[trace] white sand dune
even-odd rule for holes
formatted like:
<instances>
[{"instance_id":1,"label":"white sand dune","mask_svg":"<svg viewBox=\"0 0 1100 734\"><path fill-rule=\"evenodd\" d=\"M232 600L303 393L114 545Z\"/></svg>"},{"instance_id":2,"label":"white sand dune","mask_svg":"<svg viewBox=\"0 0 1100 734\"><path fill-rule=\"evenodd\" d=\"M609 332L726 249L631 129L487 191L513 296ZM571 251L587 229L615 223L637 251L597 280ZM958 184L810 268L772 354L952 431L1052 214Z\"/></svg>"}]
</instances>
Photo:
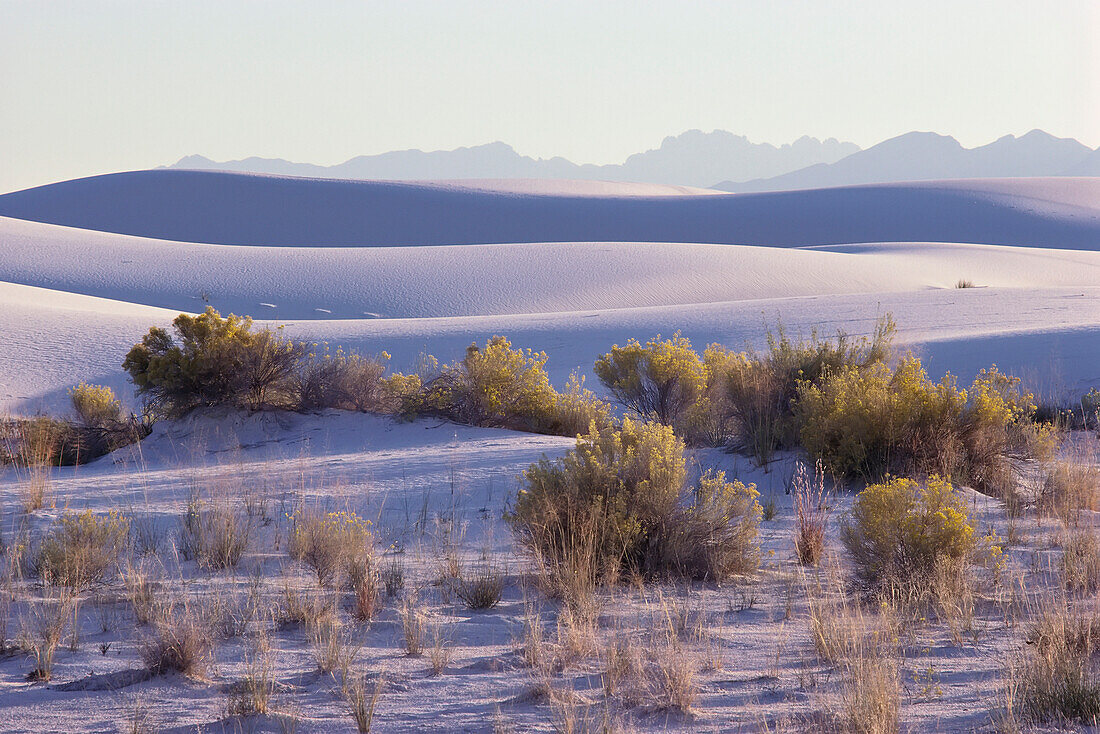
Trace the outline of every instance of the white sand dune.
<instances>
[{"instance_id":1,"label":"white sand dune","mask_svg":"<svg viewBox=\"0 0 1100 734\"><path fill-rule=\"evenodd\" d=\"M854 335L868 334L880 316L891 311L901 324L900 340L926 357L929 370L935 376L949 370L966 380L991 363L1027 378L1033 388L1055 396L1079 394L1100 382L1100 287L1025 289L1008 288L944 289L896 293L815 296L673 306L531 314L401 319L295 320L281 323L292 337L326 342L367 353L390 352L396 369L412 369L421 353L432 353L445 360L459 357L467 345L500 333L510 337L515 345L544 350L551 356L546 368L558 385L574 370L590 375L593 360L613 343L679 331L700 347L714 341L737 347L764 344L767 330L781 320L792 334L807 334L816 327L825 336L841 330ZM5 336L5 349L0 351L0 408L23 414L66 409L68 387L82 380L111 385L121 396L133 395L120 365L127 350L152 324L168 325L177 312L0 282L0 332Z\"/></svg>"},{"instance_id":2,"label":"white sand dune","mask_svg":"<svg viewBox=\"0 0 1100 734\"><path fill-rule=\"evenodd\" d=\"M550 354L550 374L560 382L574 367L585 371L612 343L680 331L697 344L762 345L767 327L781 321L794 331L869 333L876 318L890 310L901 324L903 341L925 350L933 373L951 370L966 378L991 361L1032 378L1040 390L1078 392L1100 380L1100 179L1039 179L926 183L739 196L694 193L662 187L582 182L447 182L412 184L310 180L186 171L154 171L86 179L0 197L0 210L35 207L93 230L0 216L0 406L21 412L64 407L66 388L86 378L131 394L119 366L129 346L153 323L166 324L180 311L200 311L205 303L285 326L297 339L322 340L367 352L390 351L399 370L410 367L422 351L453 359L470 343L498 333ZM248 230L249 246L172 241L96 230L159 229L225 243ZM630 232L634 240L544 242L558 225L589 233ZM278 243L404 241L410 246L294 247ZM752 229L768 244L806 240L803 247L719 244L737 241ZM928 226L961 235L955 242L909 239ZM439 245L444 241L491 242L490 233L516 233L514 241L472 247ZM708 242L658 236L704 230L723 235ZM869 227L886 236L880 240L854 240ZM994 245L1009 230L1018 246ZM958 279L969 279L980 288L955 290ZM692 207L706 205L711 216L691 217ZM532 213L526 218L492 217L506 211ZM890 206L851 209L878 200Z\"/></svg>"},{"instance_id":3,"label":"white sand dune","mask_svg":"<svg viewBox=\"0 0 1100 734\"><path fill-rule=\"evenodd\" d=\"M0 218L0 281L28 285L177 310L200 310L204 298L221 310L272 319L441 317L615 309L852 293L882 293L951 287L962 277L982 286L1024 288L1100 284L1100 252L936 243L889 243L835 246L811 249L676 243L529 243L493 245L350 248L241 247L169 242Z\"/></svg>"},{"instance_id":4,"label":"white sand dune","mask_svg":"<svg viewBox=\"0 0 1100 734\"><path fill-rule=\"evenodd\" d=\"M184 170L154 170L105 175L59 183L0 196L0 216L170 240L219 244L321 246L419 245L536 242L686 242L791 246L894 241L935 241L1093 249L1100 243L1100 178L1081 178L949 181L888 184L741 195L636 195L648 187L554 183L551 194L540 192L540 186L415 182L345 181Z\"/></svg>"}]
</instances>

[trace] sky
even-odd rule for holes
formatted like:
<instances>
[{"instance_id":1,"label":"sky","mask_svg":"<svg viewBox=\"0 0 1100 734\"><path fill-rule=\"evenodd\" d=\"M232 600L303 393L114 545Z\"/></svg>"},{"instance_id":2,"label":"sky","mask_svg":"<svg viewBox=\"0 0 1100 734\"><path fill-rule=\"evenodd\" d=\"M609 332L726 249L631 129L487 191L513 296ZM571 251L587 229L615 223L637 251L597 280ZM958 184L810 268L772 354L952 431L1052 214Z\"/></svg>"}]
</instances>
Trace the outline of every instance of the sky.
<instances>
[{"instance_id":1,"label":"sky","mask_svg":"<svg viewBox=\"0 0 1100 734\"><path fill-rule=\"evenodd\" d=\"M757 142L786 143L803 135L852 141L864 147L914 129L953 135L967 148L1038 128L1100 147L1100 3L1095 0L870 0L580 1L348 0L0 0L0 193L70 178L169 164L190 153L224 161L253 155L329 165L357 156L407 148L438 150L502 140L533 157L563 156L579 163L614 163L689 129L726 129Z\"/></svg>"}]
</instances>

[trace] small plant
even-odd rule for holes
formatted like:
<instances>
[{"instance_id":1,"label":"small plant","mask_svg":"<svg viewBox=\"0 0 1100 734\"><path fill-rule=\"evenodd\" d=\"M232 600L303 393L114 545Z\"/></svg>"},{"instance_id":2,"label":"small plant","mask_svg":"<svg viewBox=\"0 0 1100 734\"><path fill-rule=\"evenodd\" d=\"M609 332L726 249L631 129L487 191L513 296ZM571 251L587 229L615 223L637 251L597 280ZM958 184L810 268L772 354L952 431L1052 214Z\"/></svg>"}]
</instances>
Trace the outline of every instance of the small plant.
<instances>
[{"instance_id":1,"label":"small plant","mask_svg":"<svg viewBox=\"0 0 1100 734\"><path fill-rule=\"evenodd\" d=\"M1094 611L1074 610L1065 600L1060 600L1041 612L1029 631L1027 650L1017 664L1014 696L1024 717L1028 720L1038 722L1057 720L1091 724L1100 716L1100 668L1097 663L1100 650L1100 619Z\"/></svg>"},{"instance_id":2,"label":"small plant","mask_svg":"<svg viewBox=\"0 0 1100 734\"><path fill-rule=\"evenodd\" d=\"M960 279L956 282L955 287L957 289L965 289L972 288L976 287L973 281L968 279Z\"/></svg>"},{"instance_id":3,"label":"small plant","mask_svg":"<svg viewBox=\"0 0 1100 734\"><path fill-rule=\"evenodd\" d=\"M193 558L201 568L218 570L236 567L249 544L253 524L246 514L234 508L227 498L207 505L196 498L191 498L184 516L180 533L182 555L186 558Z\"/></svg>"},{"instance_id":4,"label":"small plant","mask_svg":"<svg viewBox=\"0 0 1100 734\"><path fill-rule=\"evenodd\" d=\"M1062 578L1066 588L1072 591L1093 592L1100 588L1100 539L1091 531L1073 533L1063 544L1063 553L1061 561Z\"/></svg>"},{"instance_id":5,"label":"small plant","mask_svg":"<svg viewBox=\"0 0 1100 734\"><path fill-rule=\"evenodd\" d=\"M359 518L354 512L330 512L323 514L312 512L300 512L295 514L288 547L288 551L292 558L305 563L313 569L321 586L326 587L332 583L339 572L345 569L352 560L365 563L364 558L369 555L373 566L373 535L370 530L370 521Z\"/></svg>"},{"instance_id":6,"label":"small plant","mask_svg":"<svg viewBox=\"0 0 1100 734\"><path fill-rule=\"evenodd\" d=\"M810 480L802 463L798 464L792 487L797 521L795 543L796 558L801 565L808 566L817 565L824 551L828 511L823 469L820 462L816 466L814 480Z\"/></svg>"},{"instance_id":7,"label":"small plant","mask_svg":"<svg viewBox=\"0 0 1100 734\"><path fill-rule=\"evenodd\" d=\"M61 517L57 527L46 536L39 549L36 565L39 576L47 583L64 586L74 590L80 590L100 581L109 569L116 563L127 541L129 530L129 521L114 511L103 517L97 517L89 510L81 513L67 513Z\"/></svg>"},{"instance_id":8,"label":"small plant","mask_svg":"<svg viewBox=\"0 0 1100 734\"><path fill-rule=\"evenodd\" d=\"M228 709L229 716L250 716L269 713L275 685L270 657L269 640L262 634L246 661L249 674L231 688Z\"/></svg>"},{"instance_id":9,"label":"small plant","mask_svg":"<svg viewBox=\"0 0 1100 734\"><path fill-rule=\"evenodd\" d=\"M349 561L347 568L349 583L354 598L353 614L358 621L370 621L375 617L382 605L379 583L379 574L372 556L364 555Z\"/></svg>"},{"instance_id":10,"label":"small plant","mask_svg":"<svg viewBox=\"0 0 1100 734\"><path fill-rule=\"evenodd\" d=\"M34 666L26 677L28 681L49 681L52 676L54 656L63 636L66 624L72 617L73 608L70 601L63 599L55 603L46 601L35 605L30 609L30 621L24 625L21 635L21 646L29 651L34 662Z\"/></svg>"},{"instance_id":11,"label":"small plant","mask_svg":"<svg viewBox=\"0 0 1100 734\"><path fill-rule=\"evenodd\" d=\"M467 569L458 569L457 575L451 579L451 589L455 595L465 603L468 608L475 610L485 610L496 606L499 602L503 593L504 585L504 574L486 558L482 558L481 564L477 564L472 572Z\"/></svg>"},{"instance_id":12,"label":"small plant","mask_svg":"<svg viewBox=\"0 0 1100 734\"><path fill-rule=\"evenodd\" d=\"M451 661L452 653L450 643L439 624L432 624L429 631L429 659L432 675L437 676L442 674Z\"/></svg>"},{"instance_id":13,"label":"small plant","mask_svg":"<svg viewBox=\"0 0 1100 734\"><path fill-rule=\"evenodd\" d=\"M315 589L311 590L296 589L287 582L284 586L283 600L276 610L275 615L275 623L278 628L297 627L303 627L307 629L313 629L335 615L335 601L333 597L327 597Z\"/></svg>"},{"instance_id":14,"label":"small plant","mask_svg":"<svg viewBox=\"0 0 1100 734\"><path fill-rule=\"evenodd\" d=\"M357 678L348 688L346 698L352 718L359 734L367 734L371 731L374 715L383 686L384 678L379 676L372 692L368 695L365 682Z\"/></svg>"},{"instance_id":15,"label":"small plant","mask_svg":"<svg viewBox=\"0 0 1100 734\"><path fill-rule=\"evenodd\" d=\"M97 428L103 428L122 422L122 410L121 403L109 387L88 384L82 381L80 384L70 389L69 394L73 408L81 422L87 426Z\"/></svg>"},{"instance_id":16,"label":"small plant","mask_svg":"<svg viewBox=\"0 0 1100 734\"><path fill-rule=\"evenodd\" d=\"M319 670L324 673L339 673L341 681L347 682L349 671L362 646L355 642L346 628L336 615L329 615L321 618L310 628L310 638L313 646L315 659Z\"/></svg>"},{"instance_id":17,"label":"small plant","mask_svg":"<svg viewBox=\"0 0 1100 734\"><path fill-rule=\"evenodd\" d=\"M141 657L149 671L155 675L178 672L191 677L201 677L205 672L211 658L214 634L203 610L188 601L163 604L158 607L157 614L152 623L152 632L141 645Z\"/></svg>"},{"instance_id":18,"label":"small plant","mask_svg":"<svg viewBox=\"0 0 1100 734\"><path fill-rule=\"evenodd\" d=\"M401 606L399 614L402 627L405 651L408 656L422 656L425 646L425 640L426 624L423 613L417 604L415 599L409 598Z\"/></svg>"},{"instance_id":19,"label":"small plant","mask_svg":"<svg viewBox=\"0 0 1100 734\"><path fill-rule=\"evenodd\" d=\"M386 564L382 571L382 578L387 598L395 598L405 586L405 573L404 566L397 556L392 556L388 564Z\"/></svg>"}]
</instances>

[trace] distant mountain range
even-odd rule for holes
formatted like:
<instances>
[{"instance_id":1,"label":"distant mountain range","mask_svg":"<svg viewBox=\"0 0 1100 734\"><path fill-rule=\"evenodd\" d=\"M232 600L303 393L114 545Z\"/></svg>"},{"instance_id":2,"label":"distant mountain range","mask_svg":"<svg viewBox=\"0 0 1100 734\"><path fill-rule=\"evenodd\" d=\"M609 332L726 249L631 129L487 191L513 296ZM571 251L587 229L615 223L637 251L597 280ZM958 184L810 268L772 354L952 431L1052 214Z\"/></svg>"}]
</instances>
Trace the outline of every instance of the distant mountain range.
<instances>
[{"instance_id":1,"label":"distant mountain range","mask_svg":"<svg viewBox=\"0 0 1100 734\"><path fill-rule=\"evenodd\" d=\"M907 133L863 150L853 143L804 137L784 146L750 142L747 138L724 131L705 132L694 130L664 140L659 148L632 155L619 165L576 164L564 158L537 159L518 154L511 146L501 142L446 151L406 150L353 158L339 165L325 166L254 157L221 163L193 154L167 168L248 172L296 176L372 180L408 180L542 178L626 181L708 187L734 192L758 192L917 180L1051 176L1100 176L1100 148L1093 150L1075 140L1055 137L1037 129L1019 137L1007 135L990 144L967 149L952 137L924 132Z\"/></svg>"},{"instance_id":2,"label":"distant mountain range","mask_svg":"<svg viewBox=\"0 0 1100 734\"><path fill-rule=\"evenodd\" d=\"M713 187L734 192L756 192L904 181L947 179L1055 176L1100 176L1100 148L1096 152L1074 139L1056 138L1038 129L1021 136L1007 135L987 145L966 149L954 138L933 133L913 132L893 138L832 163L824 162L784 174L743 182L727 180Z\"/></svg>"},{"instance_id":3,"label":"distant mountain range","mask_svg":"<svg viewBox=\"0 0 1100 734\"><path fill-rule=\"evenodd\" d=\"M520 155L509 145L499 142L447 151L404 150L354 158L330 167L254 157L236 161L218 162L196 155L185 157L169 168L216 170L346 179L383 180L406 180L542 178L624 181L707 187L733 177L743 180L772 177L819 163L833 163L861 149L852 143L803 137L790 144L777 146L767 143L752 143L747 138L724 131L703 132L694 129L678 136L665 138L660 147L629 156L622 164L599 165L574 163L564 158L537 159Z\"/></svg>"}]
</instances>

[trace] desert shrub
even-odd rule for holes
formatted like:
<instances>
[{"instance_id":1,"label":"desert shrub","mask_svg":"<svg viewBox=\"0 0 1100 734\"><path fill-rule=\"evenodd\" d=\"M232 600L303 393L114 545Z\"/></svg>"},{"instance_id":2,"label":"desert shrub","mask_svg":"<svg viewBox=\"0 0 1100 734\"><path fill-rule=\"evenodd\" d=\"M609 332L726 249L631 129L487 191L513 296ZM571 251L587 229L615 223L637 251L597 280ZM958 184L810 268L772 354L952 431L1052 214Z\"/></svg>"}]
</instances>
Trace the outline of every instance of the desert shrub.
<instances>
[{"instance_id":1,"label":"desert shrub","mask_svg":"<svg viewBox=\"0 0 1100 734\"><path fill-rule=\"evenodd\" d=\"M736 353L716 344L711 344L703 355L709 374L708 394L722 433L735 449L751 454L761 463L767 462L776 449L794 447L800 441L794 407L800 384L818 385L829 375L848 369L860 373L875 365L885 363L890 356L896 325L888 315L876 323L872 336L854 339L839 331L834 340L821 339L815 329L807 340L797 342L789 338L781 325L767 335L768 350L762 354L752 350Z\"/></svg>"},{"instance_id":2,"label":"desert shrub","mask_svg":"<svg viewBox=\"0 0 1100 734\"><path fill-rule=\"evenodd\" d=\"M563 391L556 393L553 416L549 423L550 432L566 436L576 436L587 432L593 424L600 428L610 427L613 423L610 405L585 386L585 378L572 372Z\"/></svg>"},{"instance_id":3,"label":"desert shrub","mask_svg":"<svg viewBox=\"0 0 1100 734\"><path fill-rule=\"evenodd\" d=\"M959 390L951 374L933 384L917 358L907 356L893 369L879 362L865 369L846 368L827 376L820 385L803 381L798 388L797 410L802 445L832 473L875 480L885 475L941 474L989 491L1005 486L1011 456L1026 449L1021 426L1033 408L1030 395L1020 391L1019 380L999 373L995 367L981 372L968 390Z\"/></svg>"},{"instance_id":4,"label":"desert shrub","mask_svg":"<svg viewBox=\"0 0 1100 734\"><path fill-rule=\"evenodd\" d=\"M576 448L557 461L544 459L524 472L524 484L509 520L518 541L545 565L551 577L610 578L625 570L651 575L676 571L697 577L719 578L754 566L756 528L760 513L755 487L727 483L723 474L707 474L694 488L687 483L683 443L668 426L626 420L620 428L595 429L578 438Z\"/></svg>"},{"instance_id":5,"label":"desert shrub","mask_svg":"<svg viewBox=\"0 0 1100 734\"><path fill-rule=\"evenodd\" d=\"M294 407L293 377L306 350L305 345L293 342L270 330L253 330L251 318L233 315L223 318L210 306L205 312L197 316L181 314L173 321L175 338L164 329L155 326L127 354L123 364L138 390L152 408L170 417L181 416L198 407L225 405L250 409L266 407Z\"/></svg>"},{"instance_id":6,"label":"desert shrub","mask_svg":"<svg viewBox=\"0 0 1100 734\"><path fill-rule=\"evenodd\" d=\"M82 382L69 390L72 406L78 417L85 425L96 427L103 427L122 421L121 404L109 387L92 385Z\"/></svg>"},{"instance_id":7,"label":"desert shrub","mask_svg":"<svg viewBox=\"0 0 1100 734\"><path fill-rule=\"evenodd\" d=\"M298 395L297 406L298 410L312 410L324 408L333 408L378 413L395 413L401 406L400 396L390 389L390 382L385 376L389 356L385 351L376 357L344 352L340 349L330 354L326 348L319 353L311 351L299 364L295 379L295 387Z\"/></svg>"},{"instance_id":8,"label":"desert shrub","mask_svg":"<svg viewBox=\"0 0 1100 734\"><path fill-rule=\"evenodd\" d=\"M239 510L227 499L205 504L194 496L189 501L184 515L180 532L180 550L185 559L194 560L203 569L220 569L235 568L249 545L253 523L246 513Z\"/></svg>"},{"instance_id":9,"label":"desert shrub","mask_svg":"<svg viewBox=\"0 0 1100 734\"><path fill-rule=\"evenodd\" d=\"M36 569L39 575L45 582L75 589L82 589L101 580L107 572L118 560L125 546L129 531L129 521L113 511L107 516L97 517L88 510L81 513L68 513L62 516L57 525L42 541L38 551Z\"/></svg>"},{"instance_id":10,"label":"desert shrub","mask_svg":"<svg viewBox=\"0 0 1100 734\"><path fill-rule=\"evenodd\" d=\"M692 405L702 397L707 383L706 366L691 346L690 341L677 333L670 339L662 340L659 335L643 345L633 338L623 348L617 345L596 360L594 369L596 375L618 402L643 419L654 419L666 425L677 425Z\"/></svg>"},{"instance_id":11,"label":"desert shrub","mask_svg":"<svg viewBox=\"0 0 1100 734\"><path fill-rule=\"evenodd\" d=\"M859 577L871 585L893 583L906 584L916 579L930 579L943 563L970 561L981 550L1000 554L992 538L978 539L969 520L966 504L948 480L934 477L923 483L910 479L891 479L883 483L870 485L857 496L849 517L841 528L841 540L851 556Z\"/></svg>"},{"instance_id":12,"label":"desert shrub","mask_svg":"<svg viewBox=\"0 0 1100 734\"><path fill-rule=\"evenodd\" d=\"M370 530L370 521L359 518L354 512L330 512L323 514L316 512L302 511L295 514L287 551L292 558L305 563L313 569L321 586L328 586L340 572L346 570L353 561L361 561L369 555L373 559L373 535Z\"/></svg>"},{"instance_id":13,"label":"desert shrub","mask_svg":"<svg viewBox=\"0 0 1100 734\"><path fill-rule=\"evenodd\" d=\"M513 348L506 338L494 335L482 349L475 344L469 346L463 359L443 367L440 373L424 386L423 410L466 424L531 429L553 411L555 394L544 368L547 357L545 353Z\"/></svg>"}]
</instances>

